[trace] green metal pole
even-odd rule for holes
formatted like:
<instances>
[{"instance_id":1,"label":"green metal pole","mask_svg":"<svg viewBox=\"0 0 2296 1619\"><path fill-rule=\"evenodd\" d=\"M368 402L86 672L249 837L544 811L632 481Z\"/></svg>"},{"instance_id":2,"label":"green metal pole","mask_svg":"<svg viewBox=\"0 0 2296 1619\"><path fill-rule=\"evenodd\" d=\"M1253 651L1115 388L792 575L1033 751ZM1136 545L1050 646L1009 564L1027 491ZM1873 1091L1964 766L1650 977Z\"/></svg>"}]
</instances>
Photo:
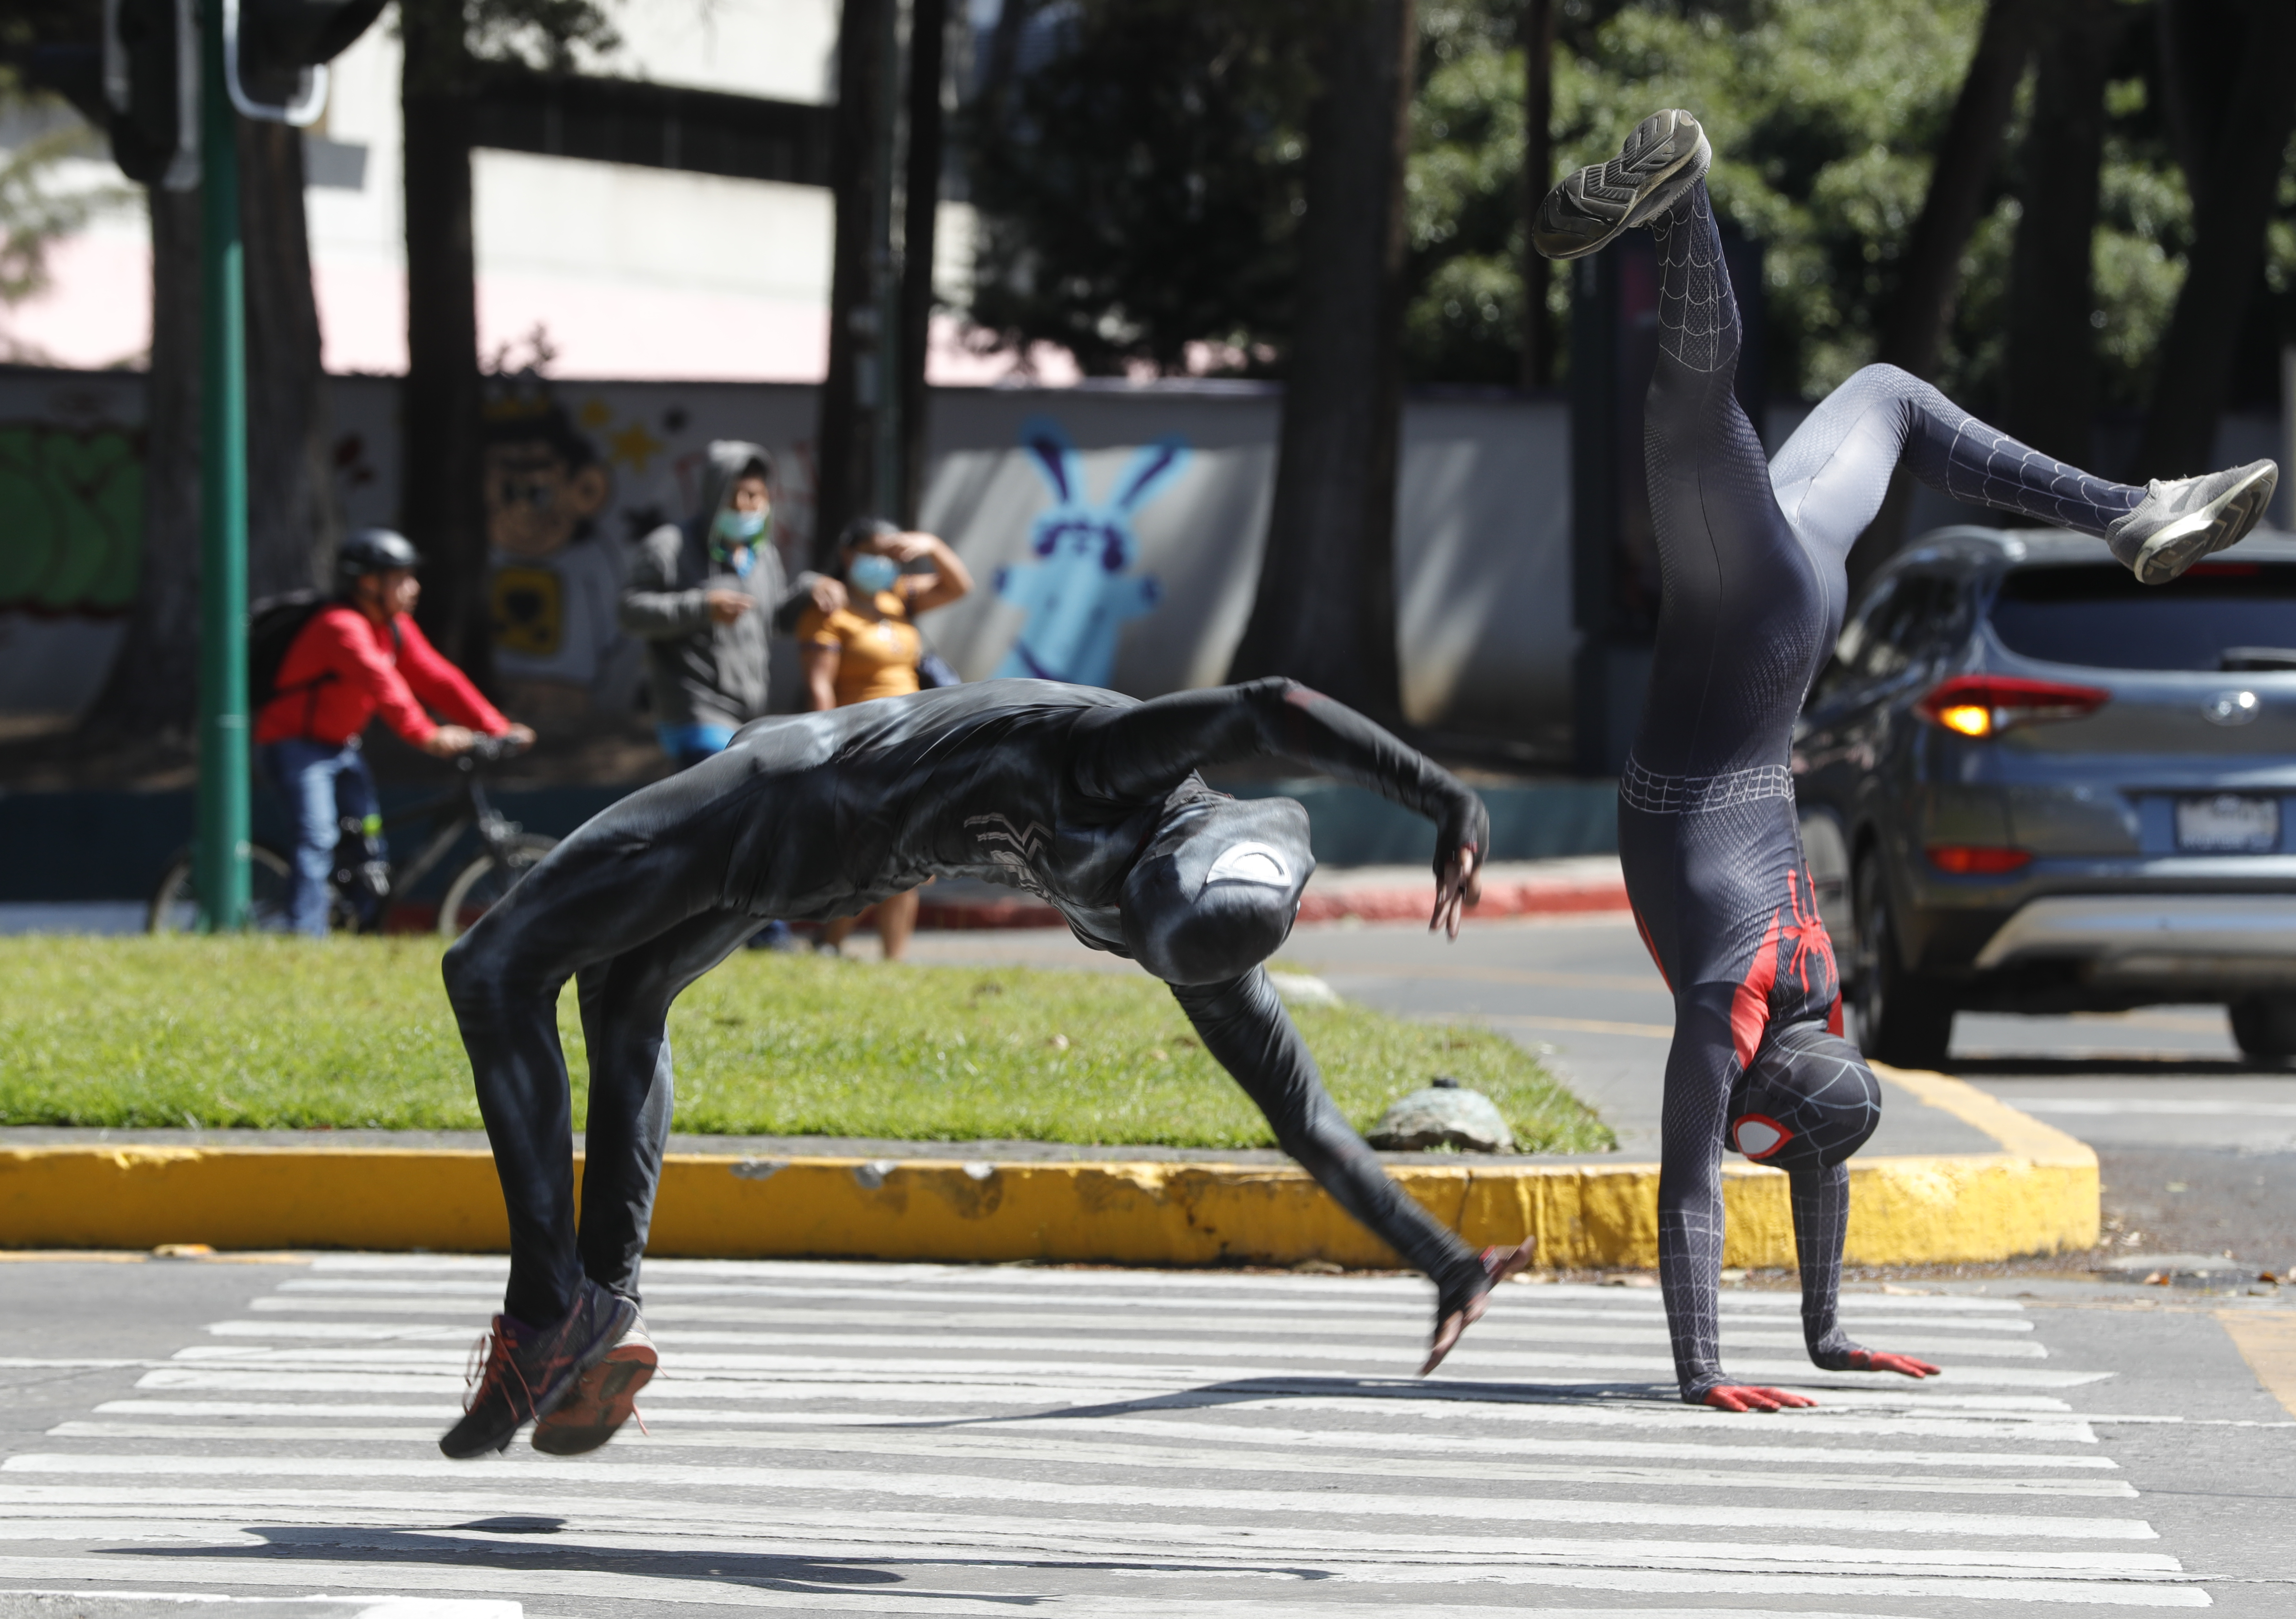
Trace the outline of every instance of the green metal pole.
<instances>
[{"instance_id":1,"label":"green metal pole","mask_svg":"<svg viewBox=\"0 0 2296 1619\"><path fill-rule=\"evenodd\" d=\"M195 881L207 931L224 932L242 927L249 908L250 755L245 629L248 514L243 276L234 112L225 82L220 0L208 0L201 12L202 337L201 655Z\"/></svg>"}]
</instances>

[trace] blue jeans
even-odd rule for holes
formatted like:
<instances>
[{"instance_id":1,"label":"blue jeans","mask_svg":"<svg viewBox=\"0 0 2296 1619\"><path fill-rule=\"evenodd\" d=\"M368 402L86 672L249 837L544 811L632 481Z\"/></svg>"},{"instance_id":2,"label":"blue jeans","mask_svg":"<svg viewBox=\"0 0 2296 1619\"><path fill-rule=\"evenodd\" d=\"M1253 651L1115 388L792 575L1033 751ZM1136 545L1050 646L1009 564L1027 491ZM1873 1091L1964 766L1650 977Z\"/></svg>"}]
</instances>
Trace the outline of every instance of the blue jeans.
<instances>
[{"instance_id":1,"label":"blue jeans","mask_svg":"<svg viewBox=\"0 0 2296 1619\"><path fill-rule=\"evenodd\" d=\"M707 724L658 725L657 737L663 751L681 771L725 750L734 734L734 727Z\"/></svg>"},{"instance_id":2,"label":"blue jeans","mask_svg":"<svg viewBox=\"0 0 2296 1619\"><path fill-rule=\"evenodd\" d=\"M286 800L296 824L289 923L292 932L322 938L328 933L329 882L343 817L365 820L377 813L377 795L373 776L361 751L352 744L335 745L309 740L291 740L264 744L259 752L267 775Z\"/></svg>"}]
</instances>

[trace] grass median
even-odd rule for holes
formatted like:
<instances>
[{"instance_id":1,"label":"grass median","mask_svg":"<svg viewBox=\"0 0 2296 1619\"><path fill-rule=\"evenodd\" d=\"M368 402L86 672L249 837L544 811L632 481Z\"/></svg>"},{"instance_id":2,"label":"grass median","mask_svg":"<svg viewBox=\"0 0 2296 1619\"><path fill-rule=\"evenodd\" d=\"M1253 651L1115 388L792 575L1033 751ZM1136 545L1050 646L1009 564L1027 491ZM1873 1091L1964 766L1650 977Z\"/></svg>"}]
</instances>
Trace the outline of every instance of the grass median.
<instances>
[{"instance_id":1,"label":"grass median","mask_svg":"<svg viewBox=\"0 0 2296 1619\"><path fill-rule=\"evenodd\" d=\"M1271 1145L1265 1120L1200 1045L1167 990L1148 977L999 968L899 967L750 951L739 953L681 996L669 1022L679 1085L674 1128L702 1134L832 1135L939 1141L1001 1138L1222 1148ZM467 1066L441 988L433 940L107 939L0 939L0 1124L114 1127L473 1129L480 1125ZM1526 1151L1599 1151L1615 1145L1606 1126L1510 1040L1482 1030L1414 1023L1348 1005L1292 1013L1343 1113L1364 1129L1395 1098L1447 1074L1493 1098ZM560 1028L583 1118L584 1045L570 988L560 1005Z\"/></svg>"}]
</instances>

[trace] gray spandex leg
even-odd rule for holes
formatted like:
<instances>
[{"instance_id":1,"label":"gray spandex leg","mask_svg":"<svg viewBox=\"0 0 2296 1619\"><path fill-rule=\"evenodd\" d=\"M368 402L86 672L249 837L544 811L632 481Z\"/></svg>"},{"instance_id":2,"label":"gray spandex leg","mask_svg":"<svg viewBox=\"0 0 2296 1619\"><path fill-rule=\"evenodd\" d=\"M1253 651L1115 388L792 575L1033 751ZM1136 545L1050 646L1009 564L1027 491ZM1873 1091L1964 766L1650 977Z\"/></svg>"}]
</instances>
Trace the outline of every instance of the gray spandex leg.
<instances>
[{"instance_id":1,"label":"gray spandex leg","mask_svg":"<svg viewBox=\"0 0 2296 1619\"><path fill-rule=\"evenodd\" d=\"M2103 481L2042 454L1967 415L1933 387L1893 366L1866 366L1827 396L1779 451L1770 467L1771 485L1781 510L1806 544L1841 558L1879 511L1892 473L1901 460L1922 481L1951 498L2021 514L2098 537L2144 498L2144 489Z\"/></svg>"}]
</instances>

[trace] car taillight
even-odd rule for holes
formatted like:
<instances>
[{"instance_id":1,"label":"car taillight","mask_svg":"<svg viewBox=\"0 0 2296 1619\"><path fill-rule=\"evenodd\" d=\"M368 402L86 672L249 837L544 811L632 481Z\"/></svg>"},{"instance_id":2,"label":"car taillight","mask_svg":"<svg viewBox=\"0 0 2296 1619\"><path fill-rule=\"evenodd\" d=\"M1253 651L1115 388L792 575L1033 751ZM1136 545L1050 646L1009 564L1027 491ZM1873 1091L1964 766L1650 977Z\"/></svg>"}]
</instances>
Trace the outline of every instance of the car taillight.
<instances>
[{"instance_id":1,"label":"car taillight","mask_svg":"<svg viewBox=\"0 0 2296 1619\"><path fill-rule=\"evenodd\" d=\"M1950 678L1930 691L1915 708L1921 717L1947 729L1972 737L1986 737L2020 725L2075 719L2093 713L2112 699L2110 691L2091 686L2007 676L1965 675Z\"/></svg>"},{"instance_id":2,"label":"car taillight","mask_svg":"<svg viewBox=\"0 0 2296 1619\"><path fill-rule=\"evenodd\" d=\"M2021 849L1998 846L1932 845L1924 851L1928 859L1938 869L1952 875L1998 875L2020 869L2034 859L2030 851Z\"/></svg>"}]
</instances>

